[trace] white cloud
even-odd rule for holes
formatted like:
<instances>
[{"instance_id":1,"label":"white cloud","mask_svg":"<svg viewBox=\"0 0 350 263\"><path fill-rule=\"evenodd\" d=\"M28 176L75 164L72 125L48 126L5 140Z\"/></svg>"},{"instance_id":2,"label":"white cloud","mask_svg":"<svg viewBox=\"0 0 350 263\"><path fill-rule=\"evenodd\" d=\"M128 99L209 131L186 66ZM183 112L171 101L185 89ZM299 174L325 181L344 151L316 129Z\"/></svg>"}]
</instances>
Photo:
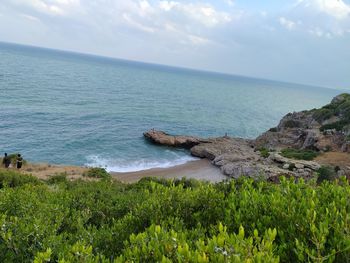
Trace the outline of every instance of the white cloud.
<instances>
[{"instance_id":1,"label":"white cloud","mask_svg":"<svg viewBox=\"0 0 350 263\"><path fill-rule=\"evenodd\" d=\"M160 9L167 11L169 11L173 9L173 8L179 4L179 2L169 1L160 1L159 5Z\"/></svg>"},{"instance_id":2,"label":"white cloud","mask_svg":"<svg viewBox=\"0 0 350 263\"><path fill-rule=\"evenodd\" d=\"M303 6L308 8L312 8L318 12L326 14L337 19L343 19L350 18L350 6L343 1L341 0L299 0L297 5L303 5Z\"/></svg>"},{"instance_id":3,"label":"white cloud","mask_svg":"<svg viewBox=\"0 0 350 263\"><path fill-rule=\"evenodd\" d=\"M279 19L279 23L284 27L289 30L291 30L295 29L296 25L296 23L295 22L284 17L280 17Z\"/></svg>"},{"instance_id":4,"label":"white cloud","mask_svg":"<svg viewBox=\"0 0 350 263\"><path fill-rule=\"evenodd\" d=\"M77 10L77 9L80 5L80 0L26 0L4 0L7 2L19 8L29 7L30 8L37 12L46 14L51 15L57 15L61 16L69 14L72 11Z\"/></svg>"},{"instance_id":5,"label":"white cloud","mask_svg":"<svg viewBox=\"0 0 350 263\"><path fill-rule=\"evenodd\" d=\"M208 27L213 27L220 24L225 24L231 21L233 19L229 13L218 11L212 6L208 4L192 3L183 3L172 1L160 1L159 6L160 10L168 11L172 11L179 14L184 16L189 19L197 22Z\"/></svg>"}]
</instances>

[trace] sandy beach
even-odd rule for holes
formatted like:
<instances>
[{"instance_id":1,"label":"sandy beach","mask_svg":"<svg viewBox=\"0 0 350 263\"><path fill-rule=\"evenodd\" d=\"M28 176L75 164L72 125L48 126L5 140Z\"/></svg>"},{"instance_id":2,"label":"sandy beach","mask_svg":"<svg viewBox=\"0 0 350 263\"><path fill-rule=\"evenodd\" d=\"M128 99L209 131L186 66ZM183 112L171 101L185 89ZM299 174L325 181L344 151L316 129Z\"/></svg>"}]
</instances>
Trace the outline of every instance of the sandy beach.
<instances>
[{"instance_id":1,"label":"sandy beach","mask_svg":"<svg viewBox=\"0 0 350 263\"><path fill-rule=\"evenodd\" d=\"M192 161L185 164L167 168L158 168L133 172L120 173L114 172L110 173L114 179L127 183L133 183L145 177L153 177L170 179L179 178L183 178L183 177L214 182L219 182L228 178L222 174L218 168L213 165L206 159L196 161ZM65 173L70 180L82 179L87 180L91 180L91 178L83 177L82 174L90 168L86 167L45 164L27 164L20 171L27 174L31 174L34 176L44 180L48 179L52 176Z\"/></svg>"},{"instance_id":2,"label":"sandy beach","mask_svg":"<svg viewBox=\"0 0 350 263\"><path fill-rule=\"evenodd\" d=\"M153 177L170 179L177 178L181 178L185 177L189 179L206 180L204 181L217 182L222 181L228 178L219 171L221 170L211 164L207 159L204 159L196 161L192 161L185 164L167 168L159 168L146 170L142 171L122 173L111 173L113 177L120 181L130 183L135 182L139 180L144 177Z\"/></svg>"}]
</instances>

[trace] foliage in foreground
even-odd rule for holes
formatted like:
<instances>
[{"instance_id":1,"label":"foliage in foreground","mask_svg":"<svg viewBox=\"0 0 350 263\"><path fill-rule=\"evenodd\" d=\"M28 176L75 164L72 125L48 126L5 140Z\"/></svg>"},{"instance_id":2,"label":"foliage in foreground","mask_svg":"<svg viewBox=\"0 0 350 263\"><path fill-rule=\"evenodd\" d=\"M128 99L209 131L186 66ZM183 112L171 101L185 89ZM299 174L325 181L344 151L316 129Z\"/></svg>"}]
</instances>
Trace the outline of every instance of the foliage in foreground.
<instances>
[{"instance_id":1,"label":"foliage in foreground","mask_svg":"<svg viewBox=\"0 0 350 263\"><path fill-rule=\"evenodd\" d=\"M10 185L2 182L3 187L0 191L0 262L189 262L350 262L350 186L345 180L330 182L326 181L319 185L314 182L305 183L301 180L297 183L290 180L282 179L279 185L245 179L213 185L196 181L174 181L145 179L135 184L126 185L108 180L93 182L59 180L46 184L22 175L22 182ZM14 174L0 169L0 180L8 181Z\"/></svg>"}]
</instances>

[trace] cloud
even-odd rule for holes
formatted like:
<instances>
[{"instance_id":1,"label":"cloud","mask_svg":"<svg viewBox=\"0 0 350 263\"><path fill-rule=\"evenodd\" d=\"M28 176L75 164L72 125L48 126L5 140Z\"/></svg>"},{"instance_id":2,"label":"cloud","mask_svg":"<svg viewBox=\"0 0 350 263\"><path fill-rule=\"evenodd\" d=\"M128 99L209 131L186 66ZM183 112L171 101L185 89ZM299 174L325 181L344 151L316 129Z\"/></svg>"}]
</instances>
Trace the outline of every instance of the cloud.
<instances>
[{"instance_id":1,"label":"cloud","mask_svg":"<svg viewBox=\"0 0 350 263\"><path fill-rule=\"evenodd\" d=\"M307 8L311 8L318 12L326 14L337 19L343 19L350 18L350 6L343 1L341 0L299 0L297 5L301 5Z\"/></svg>"},{"instance_id":2,"label":"cloud","mask_svg":"<svg viewBox=\"0 0 350 263\"><path fill-rule=\"evenodd\" d=\"M42 0L4 0L15 6L18 8L28 7L40 13L43 13L49 15L66 15L72 11L80 6L80 0L46 0L48 1Z\"/></svg>"},{"instance_id":3,"label":"cloud","mask_svg":"<svg viewBox=\"0 0 350 263\"><path fill-rule=\"evenodd\" d=\"M167 12L172 11L185 17L193 21L195 21L205 26L209 27L213 27L220 24L225 24L231 21L233 19L229 13L217 11L214 7L208 4L192 3L184 3L172 1L160 1L159 8Z\"/></svg>"},{"instance_id":4,"label":"cloud","mask_svg":"<svg viewBox=\"0 0 350 263\"><path fill-rule=\"evenodd\" d=\"M284 27L289 30L291 30L295 29L296 25L296 23L294 21L286 19L285 17L280 17L279 19L279 23Z\"/></svg>"}]
</instances>

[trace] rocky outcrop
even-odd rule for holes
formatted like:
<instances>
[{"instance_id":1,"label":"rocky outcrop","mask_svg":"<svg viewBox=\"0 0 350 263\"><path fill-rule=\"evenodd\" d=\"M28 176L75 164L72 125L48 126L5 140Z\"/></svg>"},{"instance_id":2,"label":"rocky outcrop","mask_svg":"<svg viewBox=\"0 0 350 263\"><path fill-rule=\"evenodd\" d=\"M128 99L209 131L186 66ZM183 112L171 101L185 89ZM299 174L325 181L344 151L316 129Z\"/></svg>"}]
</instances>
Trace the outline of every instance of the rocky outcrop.
<instances>
[{"instance_id":1,"label":"rocky outcrop","mask_svg":"<svg viewBox=\"0 0 350 263\"><path fill-rule=\"evenodd\" d=\"M289 113L283 117L277 127L273 128L256 138L255 143L256 147L265 147L271 149L293 148L302 149L310 149L318 151L350 151L349 147L350 123L350 94L342 94L334 97L331 103L319 109L315 109L308 111Z\"/></svg>"},{"instance_id":2,"label":"rocky outcrop","mask_svg":"<svg viewBox=\"0 0 350 263\"><path fill-rule=\"evenodd\" d=\"M247 176L255 178L262 177L274 181L281 175L306 178L311 178L315 171L319 170L320 166L317 162L297 160L286 158L280 155L279 151L284 148L305 149L309 149L317 151L346 151L350 152L350 143L347 139L350 134L350 94L341 94L333 99L331 103L320 109L290 113L283 117L277 127L271 129L253 140L226 137L204 139L191 136L174 136L161 131L152 130L144 133L144 136L152 142L158 144L189 149L193 156L210 159L214 165L220 168L221 172L230 177L237 178L241 176ZM262 156L257 149L265 148L270 150L268 158Z\"/></svg>"},{"instance_id":3,"label":"rocky outcrop","mask_svg":"<svg viewBox=\"0 0 350 263\"><path fill-rule=\"evenodd\" d=\"M170 135L162 131L158 131L153 129L144 133L144 137L152 142L156 144L168 146L189 149L196 145L197 145L201 142L205 142L206 141L197 137L189 136L180 136Z\"/></svg>"}]
</instances>

